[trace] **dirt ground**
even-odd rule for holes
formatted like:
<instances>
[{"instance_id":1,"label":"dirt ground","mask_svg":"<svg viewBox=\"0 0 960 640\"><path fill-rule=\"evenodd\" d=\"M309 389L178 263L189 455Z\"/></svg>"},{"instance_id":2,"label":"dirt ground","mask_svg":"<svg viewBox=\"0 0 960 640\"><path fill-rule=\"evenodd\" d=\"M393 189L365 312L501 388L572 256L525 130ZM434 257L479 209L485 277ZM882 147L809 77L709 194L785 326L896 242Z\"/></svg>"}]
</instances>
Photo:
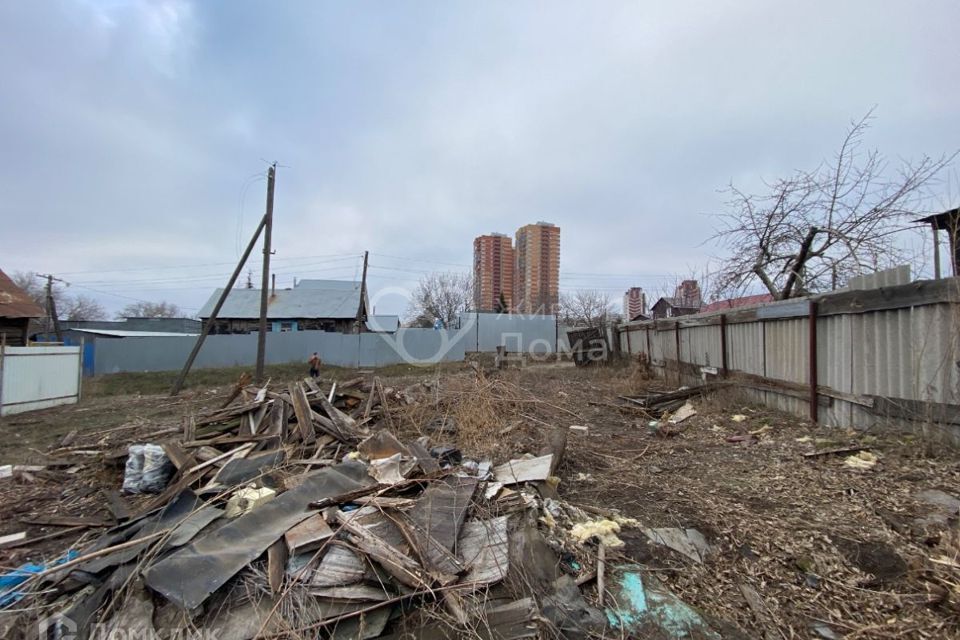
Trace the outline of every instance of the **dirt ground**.
<instances>
[{"instance_id":1,"label":"dirt ground","mask_svg":"<svg viewBox=\"0 0 960 640\"><path fill-rule=\"evenodd\" d=\"M697 413L671 429L677 433L663 438L661 417L627 405L617 396L669 389L659 382L642 379L630 368L581 369L555 363L476 376L471 369L379 372L385 385L404 387L418 383L418 400L393 412L390 425L398 431L424 433L441 442L450 438L468 455L502 461L535 450L545 431L577 425L588 427L586 433L570 430L558 488L560 498L584 508L614 509L648 527L676 527L700 530L712 548L701 564L648 541L641 528L627 527L620 533L627 546L612 553L609 562L639 562L658 574L675 593L713 619L758 638L960 638L960 554L953 496L960 496L960 451L934 449L910 436L819 428L794 417L749 404L727 391L692 400ZM0 563L6 570L28 560L50 558L97 535L91 530L29 524L30 520L52 515L109 518L101 488L119 489L123 449L130 442L153 439L181 428L185 416L221 402L229 386L195 387L175 400L159 393L94 396L74 405L0 420L0 464L27 464L50 460L46 452L74 429L80 433L56 459L74 464L0 480L0 535L26 530L31 537L58 534L34 546L0 549ZM807 457L803 454L856 445L868 448L879 460L870 469L851 469L844 454ZM456 435L439 433L429 426L445 418L457 421ZM731 442L728 438L753 432L752 442ZM657 433L648 426L650 420L661 420Z\"/></svg>"}]
</instances>

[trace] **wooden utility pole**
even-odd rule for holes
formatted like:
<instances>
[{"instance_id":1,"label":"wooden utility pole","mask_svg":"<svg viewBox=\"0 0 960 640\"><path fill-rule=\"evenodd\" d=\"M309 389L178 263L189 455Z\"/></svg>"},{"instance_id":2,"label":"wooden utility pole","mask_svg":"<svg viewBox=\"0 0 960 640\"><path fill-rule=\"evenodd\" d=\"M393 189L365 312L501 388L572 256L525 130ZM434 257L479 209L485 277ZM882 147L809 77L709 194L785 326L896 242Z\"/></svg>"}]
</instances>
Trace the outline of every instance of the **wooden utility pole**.
<instances>
[{"instance_id":1,"label":"wooden utility pole","mask_svg":"<svg viewBox=\"0 0 960 640\"><path fill-rule=\"evenodd\" d=\"M356 332L361 334L361 324L366 318L365 302L366 300L366 285L368 262L368 251L364 251L364 259L360 295L360 300L357 311L356 320Z\"/></svg>"},{"instance_id":2,"label":"wooden utility pole","mask_svg":"<svg viewBox=\"0 0 960 640\"><path fill-rule=\"evenodd\" d=\"M52 326L57 338L57 342L63 342L62 332L60 326L57 312L53 295L53 282L56 278L49 274L38 274L39 277L45 277L47 281L45 288L46 296L46 308L48 316L48 321Z\"/></svg>"},{"instance_id":3,"label":"wooden utility pole","mask_svg":"<svg viewBox=\"0 0 960 640\"><path fill-rule=\"evenodd\" d=\"M272 226L275 182L276 162L268 169L264 239L260 313L259 322L255 379L259 383L264 381L264 371L268 309L270 294L270 262L272 235Z\"/></svg>"},{"instance_id":4,"label":"wooden utility pole","mask_svg":"<svg viewBox=\"0 0 960 640\"><path fill-rule=\"evenodd\" d=\"M236 282L266 223L266 214L261 220L226 286L223 290L218 300L204 326L191 352L171 390L171 396L176 396L182 388L186 376L190 370L194 361L200 350L205 339L209 333L223 305Z\"/></svg>"}]
</instances>

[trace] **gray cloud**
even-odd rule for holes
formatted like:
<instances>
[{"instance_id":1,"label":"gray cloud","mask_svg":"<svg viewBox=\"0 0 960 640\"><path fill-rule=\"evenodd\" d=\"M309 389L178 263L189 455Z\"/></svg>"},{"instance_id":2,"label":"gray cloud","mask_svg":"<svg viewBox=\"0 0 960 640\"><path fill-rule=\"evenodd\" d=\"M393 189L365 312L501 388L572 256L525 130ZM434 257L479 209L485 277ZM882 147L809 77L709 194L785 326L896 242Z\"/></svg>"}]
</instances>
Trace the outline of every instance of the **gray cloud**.
<instances>
[{"instance_id":1,"label":"gray cloud","mask_svg":"<svg viewBox=\"0 0 960 640\"><path fill-rule=\"evenodd\" d=\"M249 180L272 160L281 161L277 192L277 270L282 284L297 276L352 277L364 248L373 252L373 288L407 284L425 270L470 264L472 237L542 219L561 224L563 287L598 286L616 293L632 283L652 287L716 254L708 215L724 206L719 189L731 179L748 187L800 167L811 167L833 151L849 119L878 104L878 117L868 142L895 158L940 153L960 147L959 50L952 31L960 16L956 2L812 2L790 7L763 2L593 3L409 3L371 6L305 2L61 2L0 4L0 164L1 268L52 271L91 289L112 309L134 298L167 298L186 307L198 308L236 259L241 212L246 237L263 208L263 183Z\"/></svg>"}]
</instances>

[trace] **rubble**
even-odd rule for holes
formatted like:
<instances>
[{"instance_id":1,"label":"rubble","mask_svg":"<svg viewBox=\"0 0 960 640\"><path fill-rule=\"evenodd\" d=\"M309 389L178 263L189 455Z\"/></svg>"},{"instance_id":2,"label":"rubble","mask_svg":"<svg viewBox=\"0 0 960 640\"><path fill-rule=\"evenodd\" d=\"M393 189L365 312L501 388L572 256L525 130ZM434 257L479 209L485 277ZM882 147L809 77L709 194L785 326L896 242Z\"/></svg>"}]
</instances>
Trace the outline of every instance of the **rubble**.
<instances>
[{"instance_id":1,"label":"rubble","mask_svg":"<svg viewBox=\"0 0 960 640\"><path fill-rule=\"evenodd\" d=\"M597 555L624 544L616 535L625 519L596 518L556 499L557 468L565 455L567 428L549 430L539 451L500 464L465 457L457 446L431 442L429 435L405 441L387 427L390 395L376 379L367 386L368 401L354 383L324 389L311 379L282 388L244 386L231 393L230 402L187 421L181 438L127 448L123 487L129 494L157 493L139 499L135 510L114 492L105 492L118 524L80 548L71 551L57 567L26 566L7 580L6 603L23 600L85 638L96 622L109 630L153 632L160 617L240 639L329 629L337 637L379 637L394 618L422 608L464 632L484 627L484 638L537 637L547 626L572 639L604 632L608 617L586 600L580 588L596 578ZM534 568L516 555L516 546L533 544L545 565ZM432 421L425 430L437 436L452 436L453 418ZM406 406L418 403L416 391L409 388L395 398ZM547 566L565 566L573 575L555 571L530 579ZM85 527L108 524L67 518L60 522ZM531 532L531 519L546 527L546 537ZM509 600L489 601L491 589ZM235 597L241 590L256 597Z\"/></svg>"},{"instance_id":2,"label":"rubble","mask_svg":"<svg viewBox=\"0 0 960 640\"><path fill-rule=\"evenodd\" d=\"M532 394L505 377L487 379L479 372L467 378L386 387L374 376L335 384L310 379L290 385L241 386L232 401L205 412L192 408L175 435L161 423L89 438L81 428L76 451L100 451L96 457L62 451L25 472L64 481L71 511L25 511L18 520L74 533L39 544L45 559L10 583L0 576L0 629L27 628L37 620L60 618L78 624L78 639L94 628L175 637L190 630L226 637L439 638L738 637L807 637L820 632L881 638L890 629L929 629L952 609L959 572L951 530L960 504L949 470L905 458L881 441L822 431L737 404L746 424L731 424L731 410L697 402L698 389L636 395L627 412L610 403L590 404L598 391L589 380L580 390L558 379L565 392ZM156 443L173 468L160 494L118 494L129 443ZM872 446L884 459L871 473L851 473L844 460ZM38 490L19 464L0 484ZM692 398L697 409L679 425L669 423ZM651 417L658 417L656 434L644 428ZM28 528L27 545L38 541L37 529ZM927 561L916 549L936 548Z\"/></svg>"}]
</instances>

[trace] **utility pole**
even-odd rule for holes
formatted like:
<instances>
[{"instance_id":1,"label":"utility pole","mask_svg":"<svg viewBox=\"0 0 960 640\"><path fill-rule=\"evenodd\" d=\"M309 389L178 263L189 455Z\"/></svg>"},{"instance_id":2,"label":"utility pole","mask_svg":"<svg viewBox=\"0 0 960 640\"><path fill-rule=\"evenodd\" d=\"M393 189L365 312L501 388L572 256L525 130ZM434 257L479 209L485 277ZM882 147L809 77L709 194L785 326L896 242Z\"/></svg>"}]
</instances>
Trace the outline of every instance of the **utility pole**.
<instances>
[{"instance_id":1,"label":"utility pole","mask_svg":"<svg viewBox=\"0 0 960 640\"><path fill-rule=\"evenodd\" d=\"M270 289L270 262L272 235L272 227L275 181L276 163L272 164L268 171L264 238L262 282L261 287L261 301L259 323L257 355L255 377L256 382L262 382L264 378L264 372L268 309Z\"/></svg>"},{"instance_id":2,"label":"utility pole","mask_svg":"<svg viewBox=\"0 0 960 640\"><path fill-rule=\"evenodd\" d=\"M47 282L45 287L46 297L46 308L48 316L48 322L53 328L58 342L63 342L62 332L59 323L58 316L52 291L54 280L62 281L49 274L38 274L38 276L46 278Z\"/></svg>"},{"instance_id":3,"label":"utility pole","mask_svg":"<svg viewBox=\"0 0 960 640\"><path fill-rule=\"evenodd\" d=\"M357 333L361 333L361 324L366 318L367 314L365 308L366 295L367 291L366 284L368 264L368 251L364 251L364 259L360 295L360 300L357 311L355 328Z\"/></svg>"},{"instance_id":4,"label":"utility pole","mask_svg":"<svg viewBox=\"0 0 960 640\"><path fill-rule=\"evenodd\" d=\"M171 390L171 396L176 396L182 388L185 379L193 364L223 305L234 286L245 264L266 224L266 215L260 222L229 280L228 281L204 326L191 352Z\"/></svg>"}]
</instances>

